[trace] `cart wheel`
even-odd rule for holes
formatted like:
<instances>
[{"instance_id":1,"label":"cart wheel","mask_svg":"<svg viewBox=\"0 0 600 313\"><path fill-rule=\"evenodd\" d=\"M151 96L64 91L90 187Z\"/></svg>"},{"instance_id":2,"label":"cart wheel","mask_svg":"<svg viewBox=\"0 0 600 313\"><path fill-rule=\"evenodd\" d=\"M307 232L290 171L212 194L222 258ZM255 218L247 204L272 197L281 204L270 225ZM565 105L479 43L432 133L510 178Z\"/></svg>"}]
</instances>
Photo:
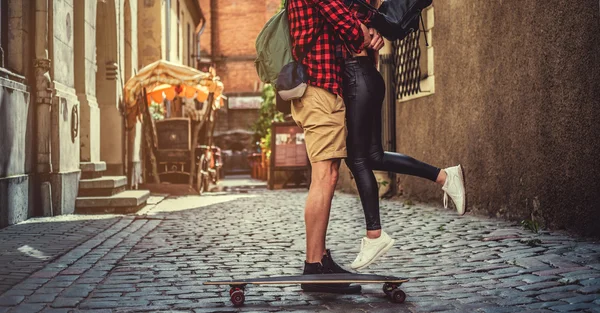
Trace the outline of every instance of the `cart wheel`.
<instances>
[{"instance_id":1,"label":"cart wheel","mask_svg":"<svg viewBox=\"0 0 600 313\"><path fill-rule=\"evenodd\" d=\"M236 307L242 306L245 300L244 292L238 288L232 288L233 291L230 290L230 295L231 293L230 299L233 305Z\"/></svg>"},{"instance_id":2,"label":"cart wheel","mask_svg":"<svg viewBox=\"0 0 600 313\"><path fill-rule=\"evenodd\" d=\"M385 283L382 289L386 296L391 297L392 292L398 288L398 286L394 284L390 283Z\"/></svg>"},{"instance_id":3,"label":"cart wheel","mask_svg":"<svg viewBox=\"0 0 600 313\"><path fill-rule=\"evenodd\" d=\"M197 163L196 185L194 186L197 188L195 188L199 195L202 195L204 188L203 183L204 185L204 178L202 174L202 171L199 163L198 165Z\"/></svg>"},{"instance_id":4,"label":"cart wheel","mask_svg":"<svg viewBox=\"0 0 600 313\"><path fill-rule=\"evenodd\" d=\"M206 192L210 191L209 190L210 184L210 177L208 175L204 175L203 191Z\"/></svg>"},{"instance_id":5,"label":"cart wheel","mask_svg":"<svg viewBox=\"0 0 600 313\"><path fill-rule=\"evenodd\" d=\"M208 162L205 155L202 155L199 162L199 173L200 171L199 178L200 176L202 182L201 183L202 192L206 192L209 191L210 179L208 170L207 165L208 167Z\"/></svg>"},{"instance_id":6,"label":"cart wheel","mask_svg":"<svg viewBox=\"0 0 600 313\"><path fill-rule=\"evenodd\" d=\"M402 290L398 289L396 290L394 290L391 294L391 298L393 302L398 303L402 303L405 301L406 297L406 295Z\"/></svg>"},{"instance_id":7,"label":"cart wheel","mask_svg":"<svg viewBox=\"0 0 600 313\"><path fill-rule=\"evenodd\" d=\"M213 181L215 185L219 183L221 176L220 172L218 168L215 168L215 172L214 176Z\"/></svg>"}]
</instances>

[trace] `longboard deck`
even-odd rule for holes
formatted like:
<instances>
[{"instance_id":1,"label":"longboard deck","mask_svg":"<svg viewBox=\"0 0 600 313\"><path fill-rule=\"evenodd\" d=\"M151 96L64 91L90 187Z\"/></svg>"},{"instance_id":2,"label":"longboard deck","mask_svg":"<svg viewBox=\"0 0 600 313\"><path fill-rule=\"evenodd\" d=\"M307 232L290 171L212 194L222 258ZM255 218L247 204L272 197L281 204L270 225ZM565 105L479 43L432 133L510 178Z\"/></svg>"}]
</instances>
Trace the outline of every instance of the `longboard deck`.
<instances>
[{"instance_id":1,"label":"longboard deck","mask_svg":"<svg viewBox=\"0 0 600 313\"><path fill-rule=\"evenodd\" d=\"M268 284L300 284L304 283L319 284L344 283L391 283L400 284L409 281L408 279L391 276L374 275L364 274L316 274L314 275L279 276L273 277L255 278L236 280L208 281L203 283L205 285L242 285L251 284L255 285Z\"/></svg>"},{"instance_id":2,"label":"longboard deck","mask_svg":"<svg viewBox=\"0 0 600 313\"><path fill-rule=\"evenodd\" d=\"M229 285L231 288L229 292L230 299L234 306L238 307L244 304L245 298L245 290L247 285L263 285L286 284L300 284L304 283L317 284L354 283L361 283L365 284L374 283L384 283L383 290L388 298L397 303L403 303L406 298L406 294L398 287L403 283L409 281L408 279L391 276L373 275L365 274L316 274L314 275L279 276L273 277L255 278L235 280L209 281L202 283L205 285Z\"/></svg>"}]
</instances>

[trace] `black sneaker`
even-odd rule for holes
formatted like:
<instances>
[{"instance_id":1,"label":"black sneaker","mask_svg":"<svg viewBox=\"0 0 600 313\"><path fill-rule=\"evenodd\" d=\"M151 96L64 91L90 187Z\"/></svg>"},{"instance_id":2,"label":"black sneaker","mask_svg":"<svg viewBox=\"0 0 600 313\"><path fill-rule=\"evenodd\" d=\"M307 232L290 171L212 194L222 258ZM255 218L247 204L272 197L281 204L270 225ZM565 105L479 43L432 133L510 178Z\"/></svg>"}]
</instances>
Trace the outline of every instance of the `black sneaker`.
<instances>
[{"instance_id":1,"label":"black sneaker","mask_svg":"<svg viewBox=\"0 0 600 313\"><path fill-rule=\"evenodd\" d=\"M360 293L361 289L361 285L351 285L347 283L333 284L312 284L306 283L301 285L301 289L308 292L319 292L330 293L349 294ZM303 275L325 274L323 265L320 263L305 263Z\"/></svg>"},{"instance_id":2,"label":"black sneaker","mask_svg":"<svg viewBox=\"0 0 600 313\"><path fill-rule=\"evenodd\" d=\"M325 273L346 274L353 274L353 273L343 268L336 263L332 258L330 249L326 249L326 255L324 255L321 261Z\"/></svg>"}]
</instances>

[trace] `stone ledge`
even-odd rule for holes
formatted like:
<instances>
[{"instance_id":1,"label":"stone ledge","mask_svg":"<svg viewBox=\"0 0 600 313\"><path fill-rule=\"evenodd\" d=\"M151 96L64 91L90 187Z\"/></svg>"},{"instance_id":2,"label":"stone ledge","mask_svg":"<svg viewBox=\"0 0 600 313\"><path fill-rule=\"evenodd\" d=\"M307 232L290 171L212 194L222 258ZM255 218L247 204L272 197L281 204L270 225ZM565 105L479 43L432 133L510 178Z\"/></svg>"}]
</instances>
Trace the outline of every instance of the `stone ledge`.
<instances>
[{"instance_id":1,"label":"stone ledge","mask_svg":"<svg viewBox=\"0 0 600 313\"><path fill-rule=\"evenodd\" d=\"M118 188L127 185L127 176L104 176L100 178L86 179L80 179L79 189L99 189Z\"/></svg>"},{"instance_id":2,"label":"stone ledge","mask_svg":"<svg viewBox=\"0 0 600 313\"><path fill-rule=\"evenodd\" d=\"M106 170L106 163L102 161L100 162L82 162L80 163L80 167L81 171L85 173L88 172L101 172Z\"/></svg>"},{"instance_id":3,"label":"stone ledge","mask_svg":"<svg viewBox=\"0 0 600 313\"><path fill-rule=\"evenodd\" d=\"M94 215L101 214L130 214L135 213L139 211L146 206L146 202L144 202L139 205L135 206L109 207L87 207L79 208L81 207L76 208L76 214L96 214Z\"/></svg>"},{"instance_id":4,"label":"stone ledge","mask_svg":"<svg viewBox=\"0 0 600 313\"><path fill-rule=\"evenodd\" d=\"M132 209L145 205L146 202L150 195L150 192L145 190L131 190L122 192L116 195L104 197L78 197L76 201L76 213L88 213L90 209L99 210L99 213L117 213L119 212L114 210L124 209L130 213Z\"/></svg>"}]
</instances>

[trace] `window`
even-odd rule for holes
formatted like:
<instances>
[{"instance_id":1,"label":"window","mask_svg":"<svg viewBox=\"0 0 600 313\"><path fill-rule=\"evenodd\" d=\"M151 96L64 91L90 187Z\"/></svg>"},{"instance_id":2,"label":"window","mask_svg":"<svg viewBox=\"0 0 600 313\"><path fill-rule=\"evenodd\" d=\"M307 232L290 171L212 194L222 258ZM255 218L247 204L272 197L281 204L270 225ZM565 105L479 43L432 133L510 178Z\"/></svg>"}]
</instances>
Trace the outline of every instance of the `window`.
<instances>
[{"instance_id":1,"label":"window","mask_svg":"<svg viewBox=\"0 0 600 313\"><path fill-rule=\"evenodd\" d=\"M8 32L9 34L8 25L8 4L9 0L0 0L0 67L6 67L6 62L8 51Z\"/></svg>"},{"instance_id":2,"label":"window","mask_svg":"<svg viewBox=\"0 0 600 313\"><path fill-rule=\"evenodd\" d=\"M187 23L187 58L188 66L192 66L191 57L192 53L191 36L191 27L189 23Z\"/></svg>"},{"instance_id":3,"label":"window","mask_svg":"<svg viewBox=\"0 0 600 313\"><path fill-rule=\"evenodd\" d=\"M396 96L398 101L407 101L416 98L433 94L435 90L434 81L434 72L433 61L434 53L432 42L432 32L434 25L434 8L431 6L422 12L421 28L419 32L415 32L411 34L404 39L393 43L393 53L395 64L397 70L395 79L396 85Z\"/></svg>"},{"instance_id":4,"label":"window","mask_svg":"<svg viewBox=\"0 0 600 313\"><path fill-rule=\"evenodd\" d=\"M180 28L181 38L180 36L181 44L181 53L179 57L182 63L184 63L184 51L185 53L183 38L184 40L184 32L183 27L185 19L184 18L184 13L185 12L181 11Z\"/></svg>"}]
</instances>

